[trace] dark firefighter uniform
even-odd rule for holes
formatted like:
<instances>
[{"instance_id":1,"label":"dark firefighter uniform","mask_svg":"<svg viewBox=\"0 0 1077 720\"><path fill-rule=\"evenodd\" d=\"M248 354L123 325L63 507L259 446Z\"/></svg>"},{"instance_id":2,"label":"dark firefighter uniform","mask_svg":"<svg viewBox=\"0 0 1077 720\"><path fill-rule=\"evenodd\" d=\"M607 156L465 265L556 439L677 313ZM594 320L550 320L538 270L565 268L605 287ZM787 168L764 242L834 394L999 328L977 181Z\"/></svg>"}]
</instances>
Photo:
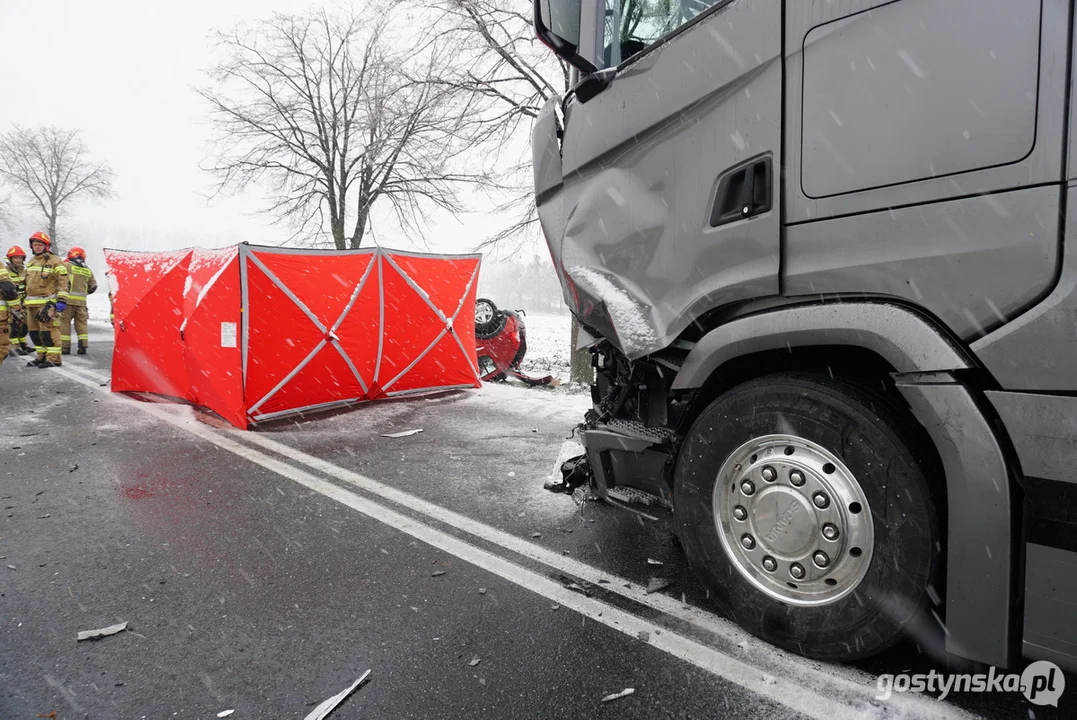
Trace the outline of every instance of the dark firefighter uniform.
<instances>
[{"instance_id":1,"label":"dark firefighter uniform","mask_svg":"<svg viewBox=\"0 0 1077 720\"><path fill-rule=\"evenodd\" d=\"M73 247L69 250L65 264L68 273L69 283L67 306L60 317L60 335L63 354L70 354L72 337L71 326L73 321L77 338L78 354L86 354L88 346L88 296L96 291L97 283L92 270L86 266L86 253L81 247Z\"/></svg>"},{"instance_id":2,"label":"dark firefighter uniform","mask_svg":"<svg viewBox=\"0 0 1077 720\"><path fill-rule=\"evenodd\" d=\"M45 232L39 232L30 237L30 243L33 256L26 265L26 295L24 303L30 338L36 347L36 359L27 365L44 368L61 366L60 314L65 310L68 297L68 271L61 258L51 253L51 240Z\"/></svg>"},{"instance_id":3,"label":"dark firefighter uniform","mask_svg":"<svg viewBox=\"0 0 1077 720\"><path fill-rule=\"evenodd\" d=\"M0 265L0 362L7 358L11 348L10 336L9 305L13 308L18 308L18 295L17 286L13 281L6 267Z\"/></svg>"},{"instance_id":4,"label":"dark firefighter uniform","mask_svg":"<svg viewBox=\"0 0 1077 720\"><path fill-rule=\"evenodd\" d=\"M10 330L11 351L16 352L21 355L29 354L30 350L27 349L27 328L22 304L25 293L25 267L26 253L20 246L14 245L7 252L7 263L6 267L11 279L15 283L18 293L17 302L8 302L8 315Z\"/></svg>"}]
</instances>

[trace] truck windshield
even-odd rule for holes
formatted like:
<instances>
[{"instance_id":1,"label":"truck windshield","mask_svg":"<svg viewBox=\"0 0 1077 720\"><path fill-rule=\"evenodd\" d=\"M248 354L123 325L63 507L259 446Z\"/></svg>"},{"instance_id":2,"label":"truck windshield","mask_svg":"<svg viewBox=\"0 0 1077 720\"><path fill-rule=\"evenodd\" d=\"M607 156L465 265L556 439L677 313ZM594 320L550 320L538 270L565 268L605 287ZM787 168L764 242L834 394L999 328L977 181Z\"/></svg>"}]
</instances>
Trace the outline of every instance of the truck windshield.
<instances>
[{"instance_id":1,"label":"truck windshield","mask_svg":"<svg viewBox=\"0 0 1077 720\"><path fill-rule=\"evenodd\" d=\"M645 49L656 41L679 28L721 0L606 0L604 32L604 65L608 67L615 66Z\"/></svg>"}]
</instances>

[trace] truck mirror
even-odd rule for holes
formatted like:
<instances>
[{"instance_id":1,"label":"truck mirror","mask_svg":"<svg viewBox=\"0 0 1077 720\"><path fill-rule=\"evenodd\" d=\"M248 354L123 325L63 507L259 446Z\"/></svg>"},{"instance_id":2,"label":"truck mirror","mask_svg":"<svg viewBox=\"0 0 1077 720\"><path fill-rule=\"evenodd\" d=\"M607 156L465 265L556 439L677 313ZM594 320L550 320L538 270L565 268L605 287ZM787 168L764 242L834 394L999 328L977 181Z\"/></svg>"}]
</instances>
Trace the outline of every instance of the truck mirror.
<instances>
[{"instance_id":1,"label":"truck mirror","mask_svg":"<svg viewBox=\"0 0 1077 720\"><path fill-rule=\"evenodd\" d=\"M534 22L537 37L559 57L572 66L587 74L595 72L598 68L579 54L581 18L583 0L533 0Z\"/></svg>"}]
</instances>

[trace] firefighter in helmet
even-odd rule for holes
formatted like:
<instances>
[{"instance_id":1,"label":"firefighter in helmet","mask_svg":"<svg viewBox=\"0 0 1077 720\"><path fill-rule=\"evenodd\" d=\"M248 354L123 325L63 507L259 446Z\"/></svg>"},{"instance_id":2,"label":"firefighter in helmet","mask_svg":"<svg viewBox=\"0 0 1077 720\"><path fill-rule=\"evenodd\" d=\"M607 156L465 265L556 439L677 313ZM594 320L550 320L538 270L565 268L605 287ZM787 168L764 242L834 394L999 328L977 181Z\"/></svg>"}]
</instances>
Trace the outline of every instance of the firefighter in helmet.
<instances>
[{"instance_id":1,"label":"firefighter in helmet","mask_svg":"<svg viewBox=\"0 0 1077 720\"><path fill-rule=\"evenodd\" d=\"M12 281L17 286L18 296L17 301L8 303L8 312L10 327L11 350L25 356L31 352L27 347L27 327L22 303L25 295L26 275L25 267L26 253L20 246L14 245L6 252L7 262L6 268Z\"/></svg>"},{"instance_id":2,"label":"firefighter in helmet","mask_svg":"<svg viewBox=\"0 0 1077 720\"><path fill-rule=\"evenodd\" d=\"M71 326L73 320L77 337L78 354L85 355L88 347L88 315L87 298L97 290L97 283L92 271L86 264L86 251L80 247L72 247L68 252L65 264L69 279L68 299L66 308L60 317L60 335L63 354L71 354Z\"/></svg>"},{"instance_id":3,"label":"firefighter in helmet","mask_svg":"<svg viewBox=\"0 0 1077 720\"><path fill-rule=\"evenodd\" d=\"M13 308L18 307L18 289L5 266L0 265L0 362L7 358L10 350L10 337L9 306Z\"/></svg>"},{"instance_id":4,"label":"firefighter in helmet","mask_svg":"<svg viewBox=\"0 0 1077 720\"><path fill-rule=\"evenodd\" d=\"M67 268L61 258L51 253L52 241L46 232L37 232L30 237L29 242L33 256L26 265L26 296L24 302L30 337L36 347L36 360L28 362L27 365L42 368L62 366L60 330L60 316L67 307L69 280Z\"/></svg>"}]
</instances>

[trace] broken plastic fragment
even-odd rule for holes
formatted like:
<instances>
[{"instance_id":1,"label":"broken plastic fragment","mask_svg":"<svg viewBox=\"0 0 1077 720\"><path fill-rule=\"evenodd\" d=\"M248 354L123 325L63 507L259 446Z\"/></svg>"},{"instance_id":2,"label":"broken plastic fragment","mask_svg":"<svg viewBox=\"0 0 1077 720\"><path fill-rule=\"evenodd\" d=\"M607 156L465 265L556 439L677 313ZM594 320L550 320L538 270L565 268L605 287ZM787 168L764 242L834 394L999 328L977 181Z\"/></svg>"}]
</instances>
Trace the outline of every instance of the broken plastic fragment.
<instances>
[{"instance_id":1,"label":"broken plastic fragment","mask_svg":"<svg viewBox=\"0 0 1077 720\"><path fill-rule=\"evenodd\" d=\"M413 430L406 431L395 433L382 435L382 437L395 439L398 438L402 438L415 435L424 431L421 429L415 429Z\"/></svg>"},{"instance_id":2,"label":"broken plastic fragment","mask_svg":"<svg viewBox=\"0 0 1077 720\"><path fill-rule=\"evenodd\" d=\"M123 623L95 630L79 632L76 640L80 641L97 639L117 634L127 629L128 621Z\"/></svg>"},{"instance_id":3,"label":"broken plastic fragment","mask_svg":"<svg viewBox=\"0 0 1077 720\"><path fill-rule=\"evenodd\" d=\"M481 660L482 659L477 656L476 657L472 659L469 663L469 667L474 667L478 665L481 661Z\"/></svg>"},{"instance_id":4,"label":"broken plastic fragment","mask_svg":"<svg viewBox=\"0 0 1077 720\"><path fill-rule=\"evenodd\" d=\"M535 532L531 534L532 539L537 539L542 537L541 533Z\"/></svg>"},{"instance_id":5,"label":"broken plastic fragment","mask_svg":"<svg viewBox=\"0 0 1077 720\"><path fill-rule=\"evenodd\" d=\"M601 702L605 703L613 701L631 695L635 692L634 688L627 688L619 693L612 694L605 696L607 697L602 698Z\"/></svg>"},{"instance_id":6,"label":"broken plastic fragment","mask_svg":"<svg viewBox=\"0 0 1077 720\"><path fill-rule=\"evenodd\" d=\"M328 699L315 708L304 720L322 720L326 717L363 683L370 674L371 670L368 670L348 688L340 693Z\"/></svg>"},{"instance_id":7,"label":"broken plastic fragment","mask_svg":"<svg viewBox=\"0 0 1077 720\"><path fill-rule=\"evenodd\" d=\"M485 588L479 588L479 594L484 595L487 593L487 589Z\"/></svg>"},{"instance_id":8,"label":"broken plastic fragment","mask_svg":"<svg viewBox=\"0 0 1077 720\"><path fill-rule=\"evenodd\" d=\"M650 581L646 591L647 594L651 594L659 591L671 585L673 581L669 579L659 578L652 578Z\"/></svg>"},{"instance_id":9,"label":"broken plastic fragment","mask_svg":"<svg viewBox=\"0 0 1077 720\"><path fill-rule=\"evenodd\" d=\"M228 709L230 710L223 711L217 714L217 718L224 718L231 715L236 711L233 709Z\"/></svg>"},{"instance_id":10,"label":"broken plastic fragment","mask_svg":"<svg viewBox=\"0 0 1077 720\"><path fill-rule=\"evenodd\" d=\"M660 566L664 564L660 561L655 559L649 558L648 558L647 562L649 565L653 565Z\"/></svg>"},{"instance_id":11,"label":"broken plastic fragment","mask_svg":"<svg viewBox=\"0 0 1077 720\"><path fill-rule=\"evenodd\" d=\"M445 574L445 571L436 571L432 573L432 577L437 577L441 576Z\"/></svg>"},{"instance_id":12,"label":"broken plastic fragment","mask_svg":"<svg viewBox=\"0 0 1077 720\"><path fill-rule=\"evenodd\" d=\"M650 635L647 631L641 631L637 634L639 639L644 642L649 642Z\"/></svg>"}]
</instances>

